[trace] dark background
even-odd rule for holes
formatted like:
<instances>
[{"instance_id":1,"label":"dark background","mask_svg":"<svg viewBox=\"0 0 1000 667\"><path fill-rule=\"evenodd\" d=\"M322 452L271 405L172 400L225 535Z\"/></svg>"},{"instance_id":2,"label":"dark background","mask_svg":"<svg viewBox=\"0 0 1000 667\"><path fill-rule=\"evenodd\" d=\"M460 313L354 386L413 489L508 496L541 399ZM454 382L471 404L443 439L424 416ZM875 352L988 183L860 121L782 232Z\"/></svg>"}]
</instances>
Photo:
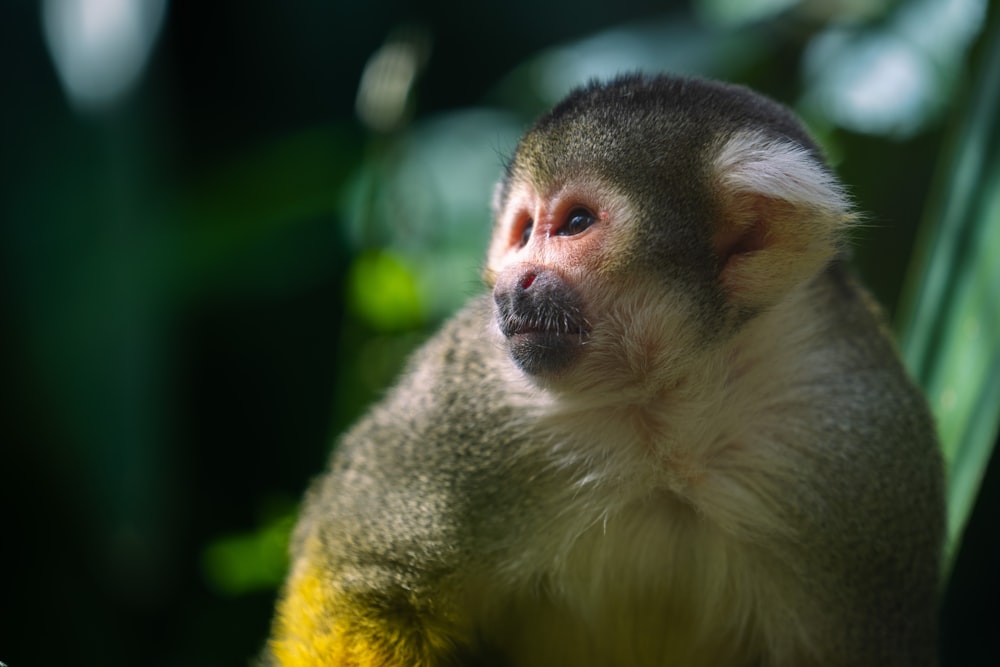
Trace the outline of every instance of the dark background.
<instances>
[{"instance_id":1,"label":"dark background","mask_svg":"<svg viewBox=\"0 0 1000 667\"><path fill-rule=\"evenodd\" d=\"M299 496L326 458L332 440L391 379L401 360L464 296L473 293L489 223L488 190L516 133L550 102L546 76L567 87L588 73L579 53L624 53L622 65L713 76L748 84L796 107L813 127L868 219L854 240L858 269L892 313L900 299L917 229L959 126L996 6L934 63L940 73L928 101L908 118L876 128L855 126L829 112L815 55L818 41L836 27L859 43L898 33L901 14L929 2L875 2L871 11L853 12L850 3L786 3L784 10L739 16L723 2L550 2L518 0L492 4L419 1L340 3L297 0L282 3L168 2L148 62L134 87L109 103L87 106L65 91L47 46L40 3L10 0L0 10L0 141L5 350L0 499L4 521L0 547L0 659L10 665L243 665L262 646L283 567L283 547ZM1000 664L995 645L996 540L990 527L997 485L988 482L944 609L946 664ZM392 129L374 129L357 118L354 105L365 65L389 41L422 45L427 55L404 117ZM473 182L450 180L456 164L475 159L485 176ZM442 196L419 180L443 174ZM449 183L476 206L449 200ZM482 150L471 158L460 153L463 144Z\"/></svg>"}]
</instances>

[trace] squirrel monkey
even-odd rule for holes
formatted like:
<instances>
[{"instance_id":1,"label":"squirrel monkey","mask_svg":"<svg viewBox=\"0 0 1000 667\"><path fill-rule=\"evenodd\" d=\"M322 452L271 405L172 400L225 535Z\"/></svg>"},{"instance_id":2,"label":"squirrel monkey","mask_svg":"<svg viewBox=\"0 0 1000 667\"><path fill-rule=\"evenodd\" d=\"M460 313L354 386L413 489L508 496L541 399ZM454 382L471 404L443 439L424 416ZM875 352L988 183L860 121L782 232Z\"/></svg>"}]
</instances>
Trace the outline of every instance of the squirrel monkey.
<instances>
[{"instance_id":1,"label":"squirrel monkey","mask_svg":"<svg viewBox=\"0 0 1000 667\"><path fill-rule=\"evenodd\" d=\"M413 356L400 382L338 443L327 472L311 486L293 540L291 570L276 611L267 661L286 667L422 667L500 665L512 667L822 666L916 666L936 663L936 605L943 518L942 464L926 403L904 372L876 306L843 266L843 237L856 215L817 147L788 109L739 86L666 76L631 75L577 89L523 136L494 195L495 225L484 274L491 293L474 299Z\"/></svg>"}]
</instances>

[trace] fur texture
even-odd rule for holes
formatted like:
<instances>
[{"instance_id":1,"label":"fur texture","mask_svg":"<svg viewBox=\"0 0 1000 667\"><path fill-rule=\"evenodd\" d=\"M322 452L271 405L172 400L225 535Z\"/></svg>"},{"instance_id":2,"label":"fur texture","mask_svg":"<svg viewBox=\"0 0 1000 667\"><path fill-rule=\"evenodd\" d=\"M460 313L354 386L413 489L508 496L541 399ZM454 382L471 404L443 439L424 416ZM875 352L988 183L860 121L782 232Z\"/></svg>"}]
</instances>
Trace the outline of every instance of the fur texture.
<instances>
[{"instance_id":1,"label":"fur texture","mask_svg":"<svg viewBox=\"0 0 1000 667\"><path fill-rule=\"evenodd\" d=\"M632 76L580 89L542 119L523 139L495 196L496 224L485 275L494 295L475 299L415 355L399 383L339 443L328 470L308 495L293 544L293 568L277 613L269 659L286 667L487 665L572 667L740 665L911 666L935 663L937 574L943 521L942 472L932 424L920 393L906 377L874 305L836 259L853 214L842 189L801 127L785 109L744 89L702 81ZM565 222L582 210L594 224L570 229Z\"/></svg>"}]
</instances>

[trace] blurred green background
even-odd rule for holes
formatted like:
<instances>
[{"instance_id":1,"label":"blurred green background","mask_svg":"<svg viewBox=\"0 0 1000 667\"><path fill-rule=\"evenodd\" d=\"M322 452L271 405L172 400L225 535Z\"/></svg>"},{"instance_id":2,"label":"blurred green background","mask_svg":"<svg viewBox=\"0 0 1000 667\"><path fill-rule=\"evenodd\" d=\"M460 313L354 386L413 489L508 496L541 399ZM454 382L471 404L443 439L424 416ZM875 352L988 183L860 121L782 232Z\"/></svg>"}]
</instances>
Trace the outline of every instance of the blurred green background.
<instances>
[{"instance_id":1,"label":"blurred green background","mask_svg":"<svg viewBox=\"0 0 1000 667\"><path fill-rule=\"evenodd\" d=\"M265 639L295 506L309 478L321 470L333 440L391 380L407 352L479 286L478 273L488 233L490 191L520 130L576 83L638 68L717 77L753 86L801 112L868 217L854 239L857 268L897 321L904 351L942 423L951 470L952 572L943 612L945 665L1000 665L997 638L1000 548L994 527L1000 472L988 467L1000 408L1000 137L1000 11L985 0L648 0L469 3L417 0L359 3L130 0L7 0L1 9L0 212L6 347L0 477L2 580L0 587L0 660L12 667L35 665L244 665Z\"/></svg>"}]
</instances>

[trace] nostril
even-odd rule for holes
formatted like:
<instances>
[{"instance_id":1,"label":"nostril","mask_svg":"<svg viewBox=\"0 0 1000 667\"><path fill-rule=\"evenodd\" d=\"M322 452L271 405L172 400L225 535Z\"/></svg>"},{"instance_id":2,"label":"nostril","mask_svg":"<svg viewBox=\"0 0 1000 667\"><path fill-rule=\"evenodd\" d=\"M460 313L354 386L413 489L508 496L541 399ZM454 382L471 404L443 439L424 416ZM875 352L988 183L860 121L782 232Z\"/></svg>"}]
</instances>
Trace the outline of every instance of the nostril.
<instances>
[{"instance_id":1,"label":"nostril","mask_svg":"<svg viewBox=\"0 0 1000 667\"><path fill-rule=\"evenodd\" d=\"M535 281L536 275L534 272L528 272L521 277L520 285L521 289L525 290L529 288L533 283Z\"/></svg>"}]
</instances>

